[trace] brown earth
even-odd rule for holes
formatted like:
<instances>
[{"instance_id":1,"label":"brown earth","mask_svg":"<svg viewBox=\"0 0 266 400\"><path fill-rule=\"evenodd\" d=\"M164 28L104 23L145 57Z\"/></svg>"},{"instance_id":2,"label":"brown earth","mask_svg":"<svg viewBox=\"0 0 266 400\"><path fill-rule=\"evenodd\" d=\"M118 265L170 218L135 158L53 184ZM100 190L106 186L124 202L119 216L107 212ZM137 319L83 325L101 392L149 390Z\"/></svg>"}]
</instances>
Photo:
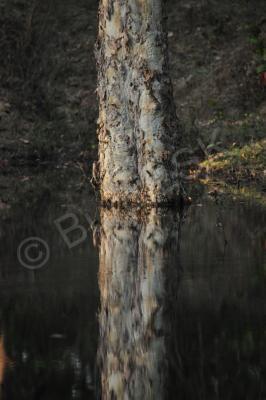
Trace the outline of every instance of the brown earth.
<instances>
[{"instance_id":1,"label":"brown earth","mask_svg":"<svg viewBox=\"0 0 266 400\"><path fill-rule=\"evenodd\" d=\"M9 193L19 175L27 178L21 183L25 186L29 175L22 168L44 165L65 166L70 164L80 170L81 176L90 175L91 161L97 156L96 123L97 118L96 79L94 56L94 46L97 30L97 0L92 0L0 0L0 180L1 192ZM168 2L168 29L171 71L178 114L182 123L184 149L181 149L181 159L192 157L201 160L222 149L259 140L265 136L266 88L261 73L266 62L266 32L265 1L252 2L241 0L220 2L216 0L188 1L181 2L173 0ZM6 202L14 195L8 194Z\"/></svg>"}]
</instances>

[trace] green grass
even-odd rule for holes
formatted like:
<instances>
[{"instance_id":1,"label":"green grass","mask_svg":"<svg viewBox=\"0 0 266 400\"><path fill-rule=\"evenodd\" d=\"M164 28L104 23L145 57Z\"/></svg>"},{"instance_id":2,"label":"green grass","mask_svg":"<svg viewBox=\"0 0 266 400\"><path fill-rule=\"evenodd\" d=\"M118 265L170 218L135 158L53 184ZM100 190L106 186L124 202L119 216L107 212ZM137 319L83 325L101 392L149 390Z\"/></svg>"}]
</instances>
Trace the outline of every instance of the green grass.
<instances>
[{"instance_id":1,"label":"green grass","mask_svg":"<svg viewBox=\"0 0 266 400\"><path fill-rule=\"evenodd\" d=\"M254 201L266 208L266 197L264 191L266 176L266 140L255 141L241 147L235 147L233 146L229 149L210 157L206 160L200 163L200 171L205 171L205 178L200 180L202 183L213 189L217 192L223 193L238 199L245 201Z\"/></svg>"},{"instance_id":2,"label":"green grass","mask_svg":"<svg viewBox=\"0 0 266 400\"><path fill-rule=\"evenodd\" d=\"M208 158L200 164L200 169L205 169L207 173L217 177L221 177L226 181L232 182L247 181L256 181L261 182L265 179L266 153L266 139L255 142L252 142L242 147L232 147L228 150L226 150Z\"/></svg>"}]
</instances>

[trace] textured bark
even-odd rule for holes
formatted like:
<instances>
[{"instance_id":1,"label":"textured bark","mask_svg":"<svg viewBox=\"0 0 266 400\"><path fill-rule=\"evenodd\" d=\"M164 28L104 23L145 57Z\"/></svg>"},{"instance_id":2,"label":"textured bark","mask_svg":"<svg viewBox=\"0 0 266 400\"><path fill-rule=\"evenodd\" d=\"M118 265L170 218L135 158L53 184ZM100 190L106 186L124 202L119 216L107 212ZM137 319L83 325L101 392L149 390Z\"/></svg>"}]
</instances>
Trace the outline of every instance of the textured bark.
<instances>
[{"instance_id":1,"label":"textured bark","mask_svg":"<svg viewBox=\"0 0 266 400\"><path fill-rule=\"evenodd\" d=\"M153 204L174 202L178 199L179 190L178 173L176 155L179 139L179 128L172 93L172 87L168 72L167 43L167 37L164 27L165 19L163 13L162 0L101 0L99 8L99 30L96 51L98 74L99 117L98 124L99 156L97 171L94 177L100 187L102 201L112 203L144 203Z\"/></svg>"},{"instance_id":2,"label":"textured bark","mask_svg":"<svg viewBox=\"0 0 266 400\"><path fill-rule=\"evenodd\" d=\"M179 216L172 214L162 215L153 210L140 222L138 217L131 213L121 215L116 209L103 209L101 216L101 233L99 283L101 298L101 308L99 316L100 340L98 352L102 399L107 400L137 399L156 400L167 398L165 394L167 377L167 348L166 337L170 332L170 325L173 315L167 314L169 297L169 283L176 290L178 239Z\"/></svg>"}]
</instances>

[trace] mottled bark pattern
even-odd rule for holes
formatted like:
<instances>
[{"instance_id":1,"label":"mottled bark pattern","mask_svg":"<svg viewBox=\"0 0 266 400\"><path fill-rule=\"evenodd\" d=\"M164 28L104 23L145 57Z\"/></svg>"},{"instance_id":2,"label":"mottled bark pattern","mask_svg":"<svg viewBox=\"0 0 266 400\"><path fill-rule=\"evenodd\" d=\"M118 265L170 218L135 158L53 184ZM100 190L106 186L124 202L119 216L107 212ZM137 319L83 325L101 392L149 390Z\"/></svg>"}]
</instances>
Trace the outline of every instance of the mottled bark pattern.
<instances>
[{"instance_id":1,"label":"mottled bark pattern","mask_svg":"<svg viewBox=\"0 0 266 400\"><path fill-rule=\"evenodd\" d=\"M100 336L98 352L102 400L161 400L167 397L165 393L167 381L167 342L171 329L170 324L173 317L168 311L169 282L177 290L176 279L178 268L177 263L179 216L174 214L161 215L154 208L143 220L132 213L120 214L116 208L102 210L101 217L101 233L99 279L99 285L101 297L101 307L99 317Z\"/></svg>"},{"instance_id":2,"label":"mottled bark pattern","mask_svg":"<svg viewBox=\"0 0 266 400\"><path fill-rule=\"evenodd\" d=\"M99 108L98 134L99 146L99 181L102 202L121 203L138 203L153 204L174 202L178 199L179 189L176 155L179 140L178 123L172 93L172 87L168 72L167 43L167 37L164 27L162 0L101 0L99 8L99 32L96 47L96 55L98 67L98 84Z\"/></svg>"}]
</instances>

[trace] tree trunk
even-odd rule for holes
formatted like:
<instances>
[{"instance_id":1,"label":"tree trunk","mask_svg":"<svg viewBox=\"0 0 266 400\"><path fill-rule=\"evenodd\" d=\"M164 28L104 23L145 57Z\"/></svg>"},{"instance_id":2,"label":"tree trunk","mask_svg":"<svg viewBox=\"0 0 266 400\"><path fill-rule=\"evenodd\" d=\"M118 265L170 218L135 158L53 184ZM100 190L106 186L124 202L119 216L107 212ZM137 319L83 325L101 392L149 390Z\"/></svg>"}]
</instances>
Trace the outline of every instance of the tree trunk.
<instances>
[{"instance_id":1,"label":"tree trunk","mask_svg":"<svg viewBox=\"0 0 266 400\"><path fill-rule=\"evenodd\" d=\"M165 21L163 13L162 0L101 0L99 8L99 30L96 51L98 74L99 117L98 124L99 156L95 176L100 188L102 202L112 204L129 203L158 204L176 202L179 194L179 182L176 155L179 139L179 128L172 93L172 87L168 72L167 37L164 25Z\"/></svg>"},{"instance_id":2,"label":"tree trunk","mask_svg":"<svg viewBox=\"0 0 266 400\"><path fill-rule=\"evenodd\" d=\"M101 236L99 256L99 283L101 302L99 317L99 324L100 332L98 354L98 363L100 371L101 396L102 400L141 399L150 400L167 398L167 371L169 355L168 344L173 316L169 309L169 302L173 300L172 292L177 292L177 283L179 270L178 265L179 215L173 212L161 213L154 209L142 219L130 212L121 214L117 209L101 209Z\"/></svg>"}]
</instances>

